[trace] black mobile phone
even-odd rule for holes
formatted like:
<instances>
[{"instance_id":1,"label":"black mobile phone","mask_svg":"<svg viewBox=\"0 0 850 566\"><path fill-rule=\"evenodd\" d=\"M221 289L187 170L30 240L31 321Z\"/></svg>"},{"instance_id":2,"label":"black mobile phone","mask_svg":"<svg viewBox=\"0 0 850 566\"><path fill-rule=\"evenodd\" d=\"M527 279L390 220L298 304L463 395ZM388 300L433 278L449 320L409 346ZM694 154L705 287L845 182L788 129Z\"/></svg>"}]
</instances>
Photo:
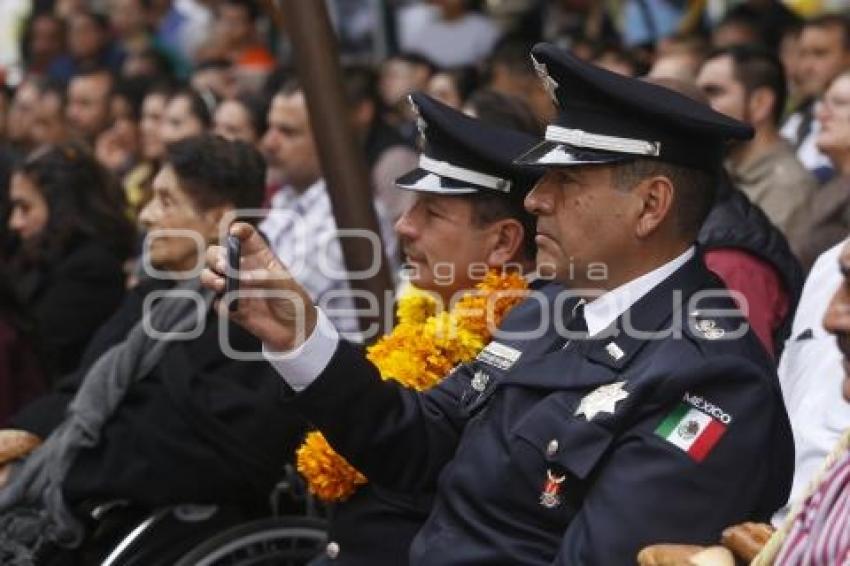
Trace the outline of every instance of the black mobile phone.
<instances>
[{"instance_id":1,"label":"black mobile phone","mask_svg":"<svg viewBox=\"0 0 850 566\"><path fill-rule=\"evenodd\" d=\"M225 295L238 290L239 286L238 272L239 272L241 252L241 241L237 236L229 235L226 240L227 256L227 264L228 268L225 277ZM236 311L238 307L237 299L233 298L229 304L228 307L231 312Z\"/></svg>"}]
</instances>

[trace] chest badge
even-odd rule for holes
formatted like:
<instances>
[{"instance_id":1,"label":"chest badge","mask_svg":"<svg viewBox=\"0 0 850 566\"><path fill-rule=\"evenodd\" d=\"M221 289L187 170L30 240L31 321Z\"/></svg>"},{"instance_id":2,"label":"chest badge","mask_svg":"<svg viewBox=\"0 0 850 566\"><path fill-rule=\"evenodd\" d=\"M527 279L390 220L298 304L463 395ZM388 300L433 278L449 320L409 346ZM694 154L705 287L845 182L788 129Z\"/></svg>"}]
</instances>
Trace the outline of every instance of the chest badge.
<instances>
[{"instance_id":1,"label":"chest badge","mask_svg":"<svg viewBox=\"0 0 850 566\"><path fill-rule=\"evenodd\" d=\"M713 320L705 319L697 322L695 326L696 330L702 334L707 340L716 340L722 338L725 334L725 330L717 327L717 323Z\"/></svg>"},{"instance_id":2,"label":"chest badge","mask_svg":"<svg viewBox=\"0 0 850 566\"><path fill-rule=\"evenodd\" d=\"M599 387L584 397L583 397L574 415L584 415L588 421L592 420L596 415L602 412L613 414L616 409L616 404L620 401L625 399L630 395L623 388L626 384L625 380Z\"/></svg>"},{"instance_id":3,"label":"chest badge","mask_svg":"<svg viewBox=\"0 0 850 566\"><path fill-rule=\"evenodd\" d=\"M567 476L554 474L551 469L547 469L547 478L539 500L541 505L548 509L552 509L558 507L562 503L561 492L562 486Z\"/></svg>"}]
</instances>

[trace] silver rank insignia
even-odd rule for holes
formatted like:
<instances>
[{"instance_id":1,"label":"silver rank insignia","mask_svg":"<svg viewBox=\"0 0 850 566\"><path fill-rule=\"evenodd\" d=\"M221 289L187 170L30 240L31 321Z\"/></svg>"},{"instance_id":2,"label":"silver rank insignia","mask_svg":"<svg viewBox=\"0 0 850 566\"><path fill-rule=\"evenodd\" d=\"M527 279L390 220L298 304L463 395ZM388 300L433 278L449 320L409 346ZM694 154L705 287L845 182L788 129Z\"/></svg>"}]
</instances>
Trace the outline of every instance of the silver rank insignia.
<instances>
[{"instance_id":1,"label":"silver rank insignia","mask_svg":"<svg viewBox=\"0 0 850 566\"><path fill-rule=\"evenodd\" d=\"M408 101L411 107L411 109L416 119L415 121L418 132L419 132L421 149L423 149L427 141L426 133L425 132L427 128L427 123L422 117L418 106L413 100L412 96L408 95Z\"/></svg>"},{"instance_id":2,"label":"silver rank insignia","mask_svg":"<svg viewBox=\"0 0 850 566\"><path fill-rule=\"evenodd\" d=\"M604 412L612 414L616 411L616 404L620 401L625 399L629 396L628 392L623 389L627 382L623 381L601 386L582 398L578 408L575 413L575 416L584 415L588 421L592 420L598 413Z\"/></svg>"},{"instance_id":3,"label":"silver rank insignia","mask_svg":"<svg viewBox=\"0 0 850 566\"><path fill-rule=\"evenodd\" d=\"M538 62L532 54L531 56L532 62L535 70L540 79L543 83L544 88L557 107L558 103L556 91L559 85L549 74L546 65Z\"/></svg>"},{"instance_id":4,"label":"silver rank insignia","mask_svg":"<svg viewBox=\"0 0 850 566\"><path fill-rule=\"evenodd\" d=\"M471 385L474 390L479 393L483 392L486 388L490 378L488 374L480 370L476 371L471 381Z\"/></svg>"},{"instance_id":5,"label":"silver rank insignia","mask_svg":"<svg viewBox=\"0 0 850 566\"><path fill-rule=\"evenodd\" d=\"M562 485L565 480L566 476L554 474L551 469L547 469L547 478L539 500L540 504L549 509L557 508L562 503L561 493Z\"/></svg>"},{"instance_id":6,"label":"silver rank insignia","mask_svg":"<svg viewBox=\"0 0 850 566\"><path fill-rule=\"evenodd\" d=\"M714 320L706 319L697 321L695 325L695 330L703 335L703 337L709 340L716 340L722 338L725 334L725 330L721 328L717 328L716 322Z\"/></svg>"}]
</instances>

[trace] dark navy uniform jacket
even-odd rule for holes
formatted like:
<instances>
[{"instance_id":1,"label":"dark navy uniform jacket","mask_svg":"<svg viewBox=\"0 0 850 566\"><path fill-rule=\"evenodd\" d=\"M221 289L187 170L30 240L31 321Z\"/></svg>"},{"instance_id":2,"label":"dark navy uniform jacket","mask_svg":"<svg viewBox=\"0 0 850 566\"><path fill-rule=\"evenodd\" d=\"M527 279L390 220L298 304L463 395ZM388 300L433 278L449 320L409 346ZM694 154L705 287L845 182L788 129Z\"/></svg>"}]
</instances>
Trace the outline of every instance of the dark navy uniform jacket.
<instances>
[{"instance_id":1,"label":"dark navy uniform jacket","mask_svg":"<svg viewBox=\"0 0 850 566\"><path fill-rule=\"evenodd\" d=\"M549 310L534 296L512 311L495 341L522 354L513 362L510 355L483 356L458 368L437 387L421 394L381 380L376 369L350 345L341 342L325 371L293 400L297 408L324 432L331 444L376 484L416 493L436 489L436 505L411 546L411 564L540 564L599 565L634 564L637 552L645 545L662 542L703 544L716 543L724 527L746 520L766 520L788 497L793 469L793 440L772 364L751 332L732 338L743 319L697 256L652 290L614 323L618 336L566 342L545 320L551 316L566 318L570 308ZM712 423L713 446L701 459L679 446L701 434L697 421ZM616 402L592 403L601 386L612 386L628 395ZM672 335L651 340L637 333L666 330ZM694 408L701 417L666 426ZM549 478L561 480L551 497L544 495ZM608 408L587 415L584 405ZM542 296L552 298L559 289L551 285ZM544 327L535 338L527 336L529 330ZM713 288L713 298L695 299Z\"/></svg>"}]
</instances>

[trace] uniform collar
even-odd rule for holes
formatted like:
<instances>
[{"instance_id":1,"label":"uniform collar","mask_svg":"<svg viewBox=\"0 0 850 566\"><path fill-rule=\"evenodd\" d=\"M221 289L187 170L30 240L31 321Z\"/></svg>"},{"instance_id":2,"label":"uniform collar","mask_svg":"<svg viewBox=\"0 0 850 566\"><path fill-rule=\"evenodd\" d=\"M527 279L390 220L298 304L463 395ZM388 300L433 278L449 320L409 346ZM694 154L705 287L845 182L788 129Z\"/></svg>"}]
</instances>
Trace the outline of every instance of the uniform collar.
<instances>
[{"instance_id":1,"label":"uniform collar","mask_svg":"<svg viewBox=\"0 0 850 566\"><path fill-rule=\"evenodd\" d=\"M675 272L695 255L695 247L691 245L685 252L663 265L604 294L585 305L584 314L587 325L589 336L594 337L607 328L642 297Z\"/></svg>"}]
</instances>

